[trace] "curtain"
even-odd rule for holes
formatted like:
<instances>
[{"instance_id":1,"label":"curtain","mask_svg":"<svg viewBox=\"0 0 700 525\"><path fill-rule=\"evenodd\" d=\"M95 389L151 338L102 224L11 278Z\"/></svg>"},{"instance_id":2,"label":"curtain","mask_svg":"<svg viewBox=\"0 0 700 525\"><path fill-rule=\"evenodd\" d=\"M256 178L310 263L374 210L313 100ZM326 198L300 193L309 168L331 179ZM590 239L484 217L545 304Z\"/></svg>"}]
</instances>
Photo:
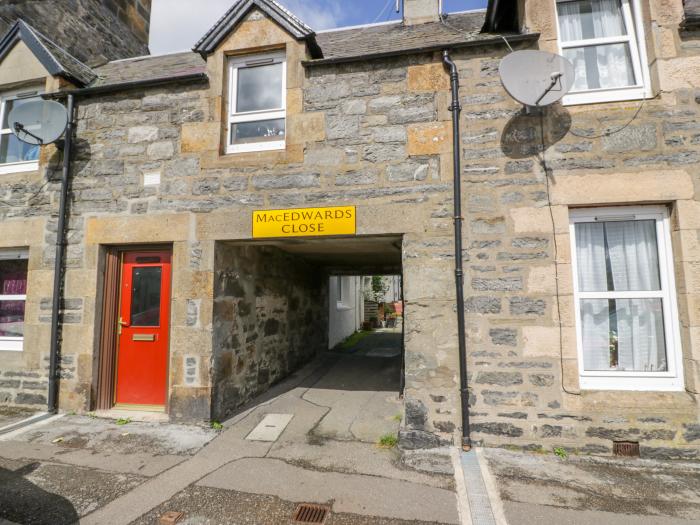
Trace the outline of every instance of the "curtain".
<instances>
[{"instance_id":1,"label":"curtain","mask_svg":"<svg viewBox=\"0 0 700 525\"><path fill-rule=\"evenodd\" d=\"M576 40L623 36L627 34L625 27L620 0L580 0L576 1L558 2L557 7L561 32L561 40L564 42Z\"/></svg>"},{"instance_id":2,"label":"curtain","mask_svg":"<svg viewBox=\"0 0 700 525\"><path fill-rule=\"evenodd\" d=\"M654 220L611 222L605 224L613 291L656 291L661 289L660 283L656 225ZM647 371L667 370L664 335L662 301L658 299L647 299L621 300L617 299L616 304L617 337L619 368L624 370Z\"/></svg>"},{"instance_id":3,"label":"curtain","mask_svg":"<svg viewBox=\"0 0 700 525\"><path fill-rule=\"evenodd\" d=\"M658 298L630 299L606 299L582 299L580 305L584 366L585 370L607 370L662 371L667 369L662 300ZM576 252L579 290L583 292L610 291L656 291L661 290L655 220L588 223L576 224Z\"/></svg>"},{"instance_id":4,"label":"curtain","mask_svg":"<svg viewBox=\"0 0 700 525\"><path fill-rule=\"evenodd\" d=\"M573 63L575 72L574 90L624 87L636 84L629 47L628 43L617 43L602 45L569 48L564 50L564 56ZM620 0L581 0L568 2L558 2L557 7L562 42L621 36L627 35Z\"/></svg>"},{"instance_id":5,"label":"curtain","mask_svg":"<svg viewBox=\"0 0 700 525\"><path fill-rule=\"evenodd\" d=\"M579 290L584 292L607 291L606 253L604 227L604 223L577 223L576 228L576 258L578 269L578 278ZM589 370L609 370L610 364L609 333L610 335L608 300L582 300L580 306L583 345L584 369Z\"/></svg>"}]
</instances>

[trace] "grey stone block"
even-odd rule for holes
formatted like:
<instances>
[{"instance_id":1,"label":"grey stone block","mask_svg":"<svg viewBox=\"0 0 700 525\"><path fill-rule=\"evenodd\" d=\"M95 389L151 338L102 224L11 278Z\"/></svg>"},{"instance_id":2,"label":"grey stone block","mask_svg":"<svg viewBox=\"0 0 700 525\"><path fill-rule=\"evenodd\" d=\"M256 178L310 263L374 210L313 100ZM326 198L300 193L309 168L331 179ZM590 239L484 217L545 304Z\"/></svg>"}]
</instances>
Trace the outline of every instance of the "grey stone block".
<instances>
[{"instance_id":1,"label":"grey stone block","mask_svg":"<svg viewBox=\"0 0 700 525\"><path fill-rule=\"evenodd\" d=\"M501 299L496 297L470 296L465 299L465 308L468 313L493 314L497 314L501 312Z\"/></svg>"},{"instance_id":2,"label":"grey stone block","mask_svg":"<svg viewBox=\"0 0 700 525\"><path fill-rule=\"evenodd\" d=\"M637 126L626 126L613 133L602 137L603 150L611 152L645 151L655 149L657 145L657 132L655 124L646 124Z\"/></svg>"},{"instance_id":3,"label":"grey stone block","mask_svg":"<svg viewBox=\"0 0 700 525\"><path fill-rule=\"evenodd\" d=\"M491 279L483 278L472 278L471 285L474 290L481 291L518 291L523 289L522 277L513 277L511 278L495 278Z\"/></svg>"},{"instance_id":4,"label":"grey stone block","mask_svg":"<svg viewBox=\"0 0 700 525\"><path fill-rule=\"evenodd\" d=\"M517 347L517 330L508 328L493 328L489 330L489 335L494 345Z\"/></svg>"},{"instance_id":5,"label":"grey stone block","mask_svg":"<svg viewBox=\"0 0 700 525\"><path fill-rule=\"evenodd\" d=\"M471 428L472 432L479 433L501 436L514 437L518 437L522 436L524 432L522 428L517 427L511 423L497 422L486 422L482 423L472 423Z\"/></svg>"},{"instance_id":6,"label":"grey stone block","mask_svg":"<svg viewBox=\"0 0 700 525\"><path fill-rule=\"evenodd\" d=\"M255 189L297 189L313 187L320 187L320 174L297 174L295 175L266 175L256 176L252 178L252 184Z\"/></svg>"},{"instance_id":7,"label":"grey stone block","mask_svg":"<svg viewBox=\"0 0 700 525\"><path fill-rule=\"evenodd\" d=\"M509 306L511 315L542 315L545 313L546 305L545 301L541 299L534 299L526 297L514 297L509 300Z\"/></svg>"},{"instance_id":8,"label":"grey stone block","mask_svg":"<svg viewBox=\"0 0 700 525\"><path fill-rule=\"evenodd\" d=\"M475 382L478 384L483 384L503 386L509 386L523 384L523 378L521 372L505 372L485 371L483 372L479 372Z\"/></svg>"},{"instance_id":9,"label":"grey stone block","mask_svg":"<svg viewBox=\"0 0 700 525\"><path fill-rule=\"evenodd\" d=\"M428 417L428 412L427 408L420 400L412 398L405 398L405 424L410 428L421 430L424 430Z\"/></svg>"}]
</instances>

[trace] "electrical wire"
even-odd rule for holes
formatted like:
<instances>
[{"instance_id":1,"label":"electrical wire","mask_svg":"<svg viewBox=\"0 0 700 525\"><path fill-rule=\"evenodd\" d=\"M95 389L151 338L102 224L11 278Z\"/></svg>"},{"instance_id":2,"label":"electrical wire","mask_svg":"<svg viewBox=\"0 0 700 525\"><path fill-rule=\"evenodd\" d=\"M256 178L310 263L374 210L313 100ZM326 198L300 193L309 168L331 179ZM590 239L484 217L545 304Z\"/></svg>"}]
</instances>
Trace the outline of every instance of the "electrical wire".
<instances>
[{"instance_id":1,"label":"electrical wire","mask_svg":"<svg viewBox=\"0 0 700 525\"><path fill-rule=\"evenodd\" d=\"M608 130L602 133L597 135L581 134L577 133L572 130L568 132L577 137L582 138L594 139L599 138L605 137L613 135L622 131L632 124L636 119L644 106L647 99L643 99L639 105L632 116L629 121L624 124L616 129Z\"/></svg>"},{"instance_id":2,"label":"electrical wire","mask_svg":"<svg viewBox=\"0 0 700 525\"><path fill-rule=\"evenodd\" d=\"M0 204L9 207L16 207L16 208L28 206L32 204L32 200L39 196L43 191L52 181L48 179L40 186L41 187L37 190L27 198L25 203L17 204L19 203L12 203L4 200L0 200Z\"/></svg>"},{"instance_id":3,"label":"electrical wire","mask_svg":"<svg viewBox=\"0 0 700 525\"><path fill-rule=\"evenodd\" d=\"M556 307L559 333L559 349L561 380L561 386L564 392L571 395L580 395L580 392L575 392L567 389L564 379L564 359L563 354L564 350L563 335L563 323L561 313L560 293L558 259L558 246L556 229L556 225L551 197L550 178L550 171L546 161L546 146L544 122L544 110L540 108L541 153L540 154L540 163L544 173L548 208L552 227L554 258Z\"/></svg>"}]
</instances>

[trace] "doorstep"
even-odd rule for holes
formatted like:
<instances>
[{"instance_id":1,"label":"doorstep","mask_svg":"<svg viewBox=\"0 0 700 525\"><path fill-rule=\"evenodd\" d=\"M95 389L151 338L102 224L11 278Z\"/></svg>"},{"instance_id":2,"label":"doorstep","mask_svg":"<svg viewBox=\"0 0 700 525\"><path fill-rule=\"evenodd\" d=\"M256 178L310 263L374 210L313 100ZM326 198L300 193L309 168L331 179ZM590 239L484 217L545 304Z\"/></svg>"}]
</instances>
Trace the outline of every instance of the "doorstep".
<instances>
[{"instance_id":1,"label":"doorstep","mask_svg":"<svg viewBox=\"0 0 700 525\"><path fill-rule=\"evenodd\" d=\"M169 415L163 411L151 411L138 408L133 409L120 407L107 410L99 410L93 413L98 417L108 419L130 419L131 421L165 423L169 422Z\"/></svg>"}]
</instances>

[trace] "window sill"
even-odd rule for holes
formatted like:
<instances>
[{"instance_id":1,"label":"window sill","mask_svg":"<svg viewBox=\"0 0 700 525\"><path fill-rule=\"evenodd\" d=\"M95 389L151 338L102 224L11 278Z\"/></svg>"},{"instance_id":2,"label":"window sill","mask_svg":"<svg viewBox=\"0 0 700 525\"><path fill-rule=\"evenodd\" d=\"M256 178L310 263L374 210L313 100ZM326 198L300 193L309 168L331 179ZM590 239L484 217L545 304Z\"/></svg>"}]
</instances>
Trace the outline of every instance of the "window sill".
<instances>
[{"instance_id":1,"label":"window sill","mask_svg":"<svg viewBox=\"0 0 700 525\"><path fill-rule=\"evenodd\" d=\"M658 392L680 392L685 390L684 380L679 377L648 377L635 376L615 377L610 375L600 376L582 376L579 377L580 389L588 391L635 391Z\"/></svg>"},{"instance_id":2,"label":"window sill","mask_svg":"<svg viewBox=\"0 0 700 525\"><path fill-rule=\"evenodd\" d=\"M650 90L644 87L628 88L608 90L582 92L574 93L567 95L562 98L562 106L568 106L581 105L613 102L641 100L651 98L653 96Z\"/></svg>"},{"instance_id":3,"label":"window sill","mask_svg":"<svg viewBox=\"0 0 700 525\"><path fill-rule=\"evenodd\" d=\"M273 142L251 144L236 146L229 145L226 149L226 154L228 155L246 153L273 152L284 151L286 148L286 141L277 141Z\"/></svg>"},{"instance_id":4,"label":"window sill","mask_svg":"<svg viewBox=\"0 0 700 525\"><path fill-rule=\"evenodd\" d=\"M23 338L2 338L0 341L0 352L23 352Z\"/></svg>"},{"instance_id":5,"label":"window sill","mask_svg":"<svg viewBox=\"0 0 700 525\"><path fill-rule=\"evenodd\" d=\"M4 164L0 164L0 175L7 174L29 172L37 171L39 167L38 161L31 161L33 162L12 163Z\"/></svg>"}]
</instances>

